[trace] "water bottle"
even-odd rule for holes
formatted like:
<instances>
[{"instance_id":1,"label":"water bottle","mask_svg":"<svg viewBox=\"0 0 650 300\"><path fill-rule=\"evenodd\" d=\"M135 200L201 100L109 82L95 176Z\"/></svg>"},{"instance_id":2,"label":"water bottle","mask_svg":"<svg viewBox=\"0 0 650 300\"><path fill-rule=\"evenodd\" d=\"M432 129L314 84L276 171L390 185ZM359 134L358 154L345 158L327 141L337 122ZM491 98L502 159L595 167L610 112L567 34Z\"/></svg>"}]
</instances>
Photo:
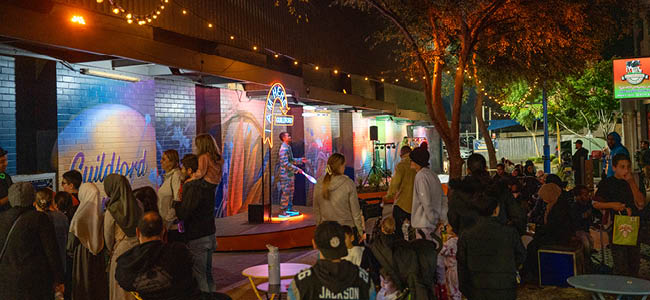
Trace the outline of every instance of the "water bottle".
<instances>
[{"instance_id":1,"label":"water bottle","mask_svg":"<svg viewBox=\"0 0 650 300\"><path fill-rule=\"evenodd\" d=\"M281 285L279 254L278 247L267 244L266 246L269 250L267 257L268 262L269 288L269 294L275 294L280 295L280 283Z\"/></svg>"},{"instance_id":2,"label":"water bottle","mask_svg":"<svg viewBox=\"0 0 650 300\"><path fill-rule=\"evenodd\" d=\"M403 223L402 226L402 231L404 239L404 240L409 241L409 234L410 222L407 218Z\"/></svg>"}]
</instances>

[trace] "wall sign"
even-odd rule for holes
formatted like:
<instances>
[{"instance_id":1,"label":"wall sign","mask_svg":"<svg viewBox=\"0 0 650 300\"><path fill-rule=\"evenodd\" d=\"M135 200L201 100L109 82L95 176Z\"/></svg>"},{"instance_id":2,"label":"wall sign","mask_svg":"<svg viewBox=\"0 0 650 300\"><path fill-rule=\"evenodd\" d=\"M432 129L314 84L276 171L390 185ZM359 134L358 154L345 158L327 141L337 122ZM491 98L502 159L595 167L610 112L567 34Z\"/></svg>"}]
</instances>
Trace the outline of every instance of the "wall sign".
<instances>
[{"instance_id":1,"label":"wall sign","mask_svg":"<svg viewBox=\"0 0 650 300\"><path fill-rule=\"evenodd\" d=\"M613 61L614 87L614 94L616 99L643 98L650 97L650 82L648 73L650 73L650 58L632 58L628 59L619 59Z\"/></svg>"},{"instance_id":2,"label":"wall sign","mask_svg":"<svg viewBox=\"0 0 650 300\"><path fill-rule=\"evenodd\" d=\"M289 110L288 102L286 96L286 91L284 87L281 83L274 83L269 90L266 100L263 123L263 143L268 143L271 148L273 147L273 139L272 137L274 125L291 126L293 125L293 116L287 114ZM276 104L279 100L279 112L275 111Z\"/></svg>"}]
</instances>

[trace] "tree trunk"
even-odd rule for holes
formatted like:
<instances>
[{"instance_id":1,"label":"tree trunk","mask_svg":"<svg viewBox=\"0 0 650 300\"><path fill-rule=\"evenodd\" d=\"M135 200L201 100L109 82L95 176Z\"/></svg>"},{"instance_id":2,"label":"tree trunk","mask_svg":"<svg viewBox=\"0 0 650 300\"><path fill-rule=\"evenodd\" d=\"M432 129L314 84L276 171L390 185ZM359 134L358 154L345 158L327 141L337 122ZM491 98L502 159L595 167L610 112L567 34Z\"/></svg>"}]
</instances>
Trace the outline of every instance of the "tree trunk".
<instances>
[{"instance_id":1,"label":"tree trunk","mask_svg":"<svg viewBox=\"0 0 650 300\"><path fill-rule=\"evenodd\" d=\"M539 157L541 156L538 145L536 141L536 130L534 131L532 131L527 128L526 129L531 135L533 139L533 141L535 148L536 156Z\"/></svg>"},{"instance_id":2,"label":"tree trunk","mask_svg":"<svg viewBox=\"0 0 650 300\"><path fill-rule=\"evenodd\" d=\"M490 169L495 169L497 164L497 160L496 153L492 139L490 135L487 127L484 120L483 115L482 107L484 102L484 95L482 82L478 79L477 75L476 58L476 54L474 54L472 59L474 68L474 74L476 86L477 97L474 109L480 133L483 135L484 139L487 149Z\"/></svg>"}]
</instances>

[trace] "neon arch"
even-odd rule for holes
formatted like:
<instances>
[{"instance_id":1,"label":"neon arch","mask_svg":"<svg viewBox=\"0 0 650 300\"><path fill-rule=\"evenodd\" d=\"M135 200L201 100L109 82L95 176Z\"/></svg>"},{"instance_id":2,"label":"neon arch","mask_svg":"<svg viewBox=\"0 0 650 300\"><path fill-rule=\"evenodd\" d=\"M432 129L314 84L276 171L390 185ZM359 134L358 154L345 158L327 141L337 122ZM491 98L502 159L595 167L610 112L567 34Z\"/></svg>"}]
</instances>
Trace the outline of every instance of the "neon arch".
<instances>
[{"instance_id":1,"label":"neon arch","mask_svg":"<svg viewBox=\"0 0 650 300\"><path fill-rule=\"evenodd\" d=\"M273 128L276 123L286 126L293 126L293 116L287 114L290 109L288 103L286 96L286 91L284 87L281 83L274 83L269 90L266 100L263 123L263 143L268 143L271 148L273 147ZM276 102L280 101L280 112L276 114L275 110Z\"/></svg>"}]
</instances>

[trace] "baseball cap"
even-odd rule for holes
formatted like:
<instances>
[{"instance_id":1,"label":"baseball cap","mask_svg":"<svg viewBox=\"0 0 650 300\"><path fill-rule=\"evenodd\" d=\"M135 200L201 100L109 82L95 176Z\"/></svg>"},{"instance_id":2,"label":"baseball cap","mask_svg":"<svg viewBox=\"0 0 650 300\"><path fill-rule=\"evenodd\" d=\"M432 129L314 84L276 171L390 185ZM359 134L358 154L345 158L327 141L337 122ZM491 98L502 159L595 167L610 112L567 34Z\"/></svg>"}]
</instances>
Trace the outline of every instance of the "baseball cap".
<instances>
[{"instance_id":1,"label":"baseball cap","mask_svg":"<svg viewBox=\"0 0 650 300\"><path fill-rule=\"evenodd\" d=\"M345 234L342 226L338 223L334 221L326 221L317 226L314 233L314 241L319 251L320 251L324 258L332 260L347 256L348 254L347 248L345 242Z\"/></svg>"}]
</instances>

